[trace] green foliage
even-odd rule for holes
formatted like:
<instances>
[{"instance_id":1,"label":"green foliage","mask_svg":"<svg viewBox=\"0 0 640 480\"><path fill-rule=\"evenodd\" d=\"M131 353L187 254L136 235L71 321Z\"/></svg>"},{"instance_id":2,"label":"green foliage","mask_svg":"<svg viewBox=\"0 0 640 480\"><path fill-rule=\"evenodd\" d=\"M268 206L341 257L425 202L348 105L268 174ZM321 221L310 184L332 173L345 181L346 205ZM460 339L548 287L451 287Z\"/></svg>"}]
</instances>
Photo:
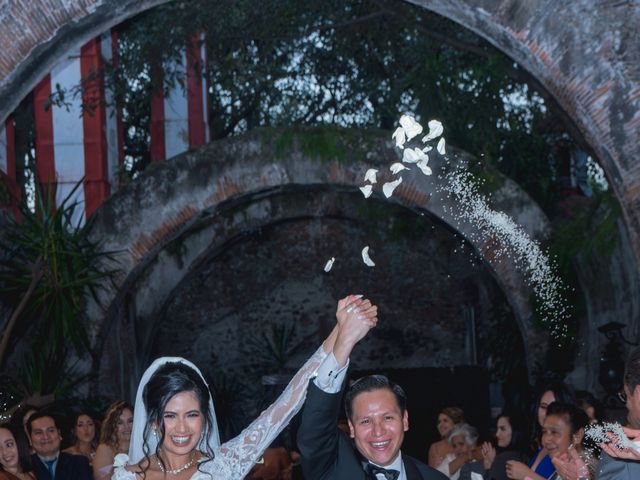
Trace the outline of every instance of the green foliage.
<instances>
[{"instance_id":1,"label":"green foliage","mask_svg":"<svg viewBox=\"0 0 640 480\"><path fill-rule=\"evenodd\" d=\"M294 342L295 336L295 326L281 323L271 323L267 325L267 329L259 334L248 338L248 346L252 353L252 357L259 366L266 371L274 370L277 372L284 372L287 362L299 344Z\"/></svg>"},{"instance_id":2,"label":"green foliage","mask_svg":"<svg viewBox=\"0 0 640 480\"><path fill-rule=\"evenodd\" d=\"M63 390L73 377L66 363L71 352L78 356L86 352L89 345L87 334L80 317L86 294L96 296L99 283L116 271L107 267L107 263L113 261L112 253L101 251L99 244L88 239L80 224L73 220L79 205L72 199L76 191L82 184L81 180L57 208L53 207L53 192L37 196L36 208L34 212L22 205L20 221L12 218L0 241L0 292L4 301L15 308L25 295L35 275L41 276L16 326L11 333L9 348L23 338L27 338L31 346L25 360L26 368L19 372L30 393L51 393L57 388Z\"/></svg>"},{"instance_id":3,"label":"green foliage","mask_svg":"<svg viewBox=\"0 0 640 480\"><path fill-rule=\"evenodd\" d=\"M331 0L316 3L308 0L222 1L193 0L170 2L134 18L120 27L118 64L106 66L107 82L123 112L126 136L127 176L134 177L149 165L150 100L155 93L183 87L185 66L180 63L186 44L197 43L200 32L205 37L207 63L195 72L208 78L211 136L214 140L264 126L315 125L392 129L401 112L414 111L422 122L436 117L444 122L448 142L471 152L520 183L545 209L554 196L548 179L554 175L545 141L533 128L546 111L543 101L528 84L527 74L478 36L435 14L407 2L387 0ZM342 146L331 139L331 129L306 138L303 147L314 153L341 159ZM280 138L278 145L285 148L290 139Z\"/></svg>"},{"instance_id":4,"label":"green foliage","mask_svg":"<svg viewBox=\"0 0 640 480\"><path fill-rule=\"evenodd\" d=\"M609 191L596 191L593 197L574 207L570 213L571 217L555 225L550 245L550 252L556 260L560 273L566 276L571 274L573 261L588 262L590 255L607 256L611 254L616 245L616 236L617 223L621 213L621 209L614 195Z\"/></svg>"}]
</instances>

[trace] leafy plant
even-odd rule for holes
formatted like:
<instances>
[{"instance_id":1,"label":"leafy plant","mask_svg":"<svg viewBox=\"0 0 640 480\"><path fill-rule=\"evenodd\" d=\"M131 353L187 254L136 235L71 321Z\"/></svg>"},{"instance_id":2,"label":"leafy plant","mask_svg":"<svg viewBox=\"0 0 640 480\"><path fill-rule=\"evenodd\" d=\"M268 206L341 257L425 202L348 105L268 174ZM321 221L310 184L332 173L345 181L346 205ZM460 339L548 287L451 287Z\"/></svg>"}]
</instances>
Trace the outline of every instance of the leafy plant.
<instances>
[{"instance_id":1,"label":"leafy plant","mask_svg":"<svg viewBox=\"0 0 640 480\"><path fill-rule=\"evenodd\" d=\"M270 323L267 330L254 337L249 337L248 341L249 349L252 351L253 357L262 367L269 369L274 369L278 372L284 372L288 360L298 345L297 343L292 343L295 336L295 326L282 323Z\"/></svg>"},{"instance_id":2,"label":"leafy plant","mask_svg":"<svg viewBox=\"0 0 640 480\"><path fill-rule=\"evenodd\" d=\"M87 293L95 298L100 282L114 274L116 270L108 268L114 260L112 253L102 251L99 244L89 239L81 223L78 204L74 199L76 191L82 184L82 179L56 208L54 192L50 189L36 197L35 212L23 205L20 209L21 220L11 219L0 240L0 294L15 310L4 328L0 350L0 362L4 362L8 351L23 339L29 339L30 349L24 368L20 371L30 392L50 393L73 377L67 362L71 352L80 357L89 350L89 340L80 316Z\"/></svg>"}]
</instances>

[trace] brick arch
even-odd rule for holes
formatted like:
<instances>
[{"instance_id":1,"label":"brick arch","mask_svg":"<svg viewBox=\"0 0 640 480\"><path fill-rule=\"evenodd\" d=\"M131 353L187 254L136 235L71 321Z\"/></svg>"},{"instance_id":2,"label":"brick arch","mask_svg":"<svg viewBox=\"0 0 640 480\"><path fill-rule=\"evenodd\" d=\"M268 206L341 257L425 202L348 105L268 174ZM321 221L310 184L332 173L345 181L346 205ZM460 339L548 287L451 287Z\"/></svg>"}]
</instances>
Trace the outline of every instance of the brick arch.
<instances>
[{"instance_id":1,"label":"brick arch","mask_svg":"<svg viewBox=\"0 0 640 480\"><path fill-rule=\"evenodd\" d=\"M573 122L604 168L620 201L636 257L636 262L640 262L640 168L637 161L640 155L640 43L636 40L635 28L640 22L640 8L633 2L594 2L590 0L579 0L572 2L549 2L542 0L456 0L408 0L415 4L444 16L475 32L489 41L523 67L551 94ZM81 0L58 3L45 0L6 2L0 9L0 93L0 124L64 53L122 21L169 0Z\"/></svg>"},{"instance_id":2,"label":"brick arch","mask_svg":"<svg viewBox=\"0 0 640 480\"><path fill-rule=\"evenodd\" d=\"M145 361L136 362L130 359L143 357L153 335L154 323L165 302L182 279L191 272L214 245L223 244L239 232L256 229L280 220L263 200L281 189L323 187L354 193L362 183L363 172L372 166L388 173L387 166L398 158L386 135L363 131L335 130L336 151L345 152L342 158L331 158L305 153L300 149L301 136L314 134L314 130L295 131L257 130L246 135L216 142L157 165L137 180L111 197L93 216L90 231L93 238L101 240L105 249L118 252L122 276L102 292L101 306L93 304L87 308L98 386L108 385L113 377L136 380ZM419 212L426 211L457 231L471 243L489 267L513 310L523 337L529 366L542 357L546 348L546 335L534 328L529 300L531 293L522 275L510 258L496 259L492 244L471 223L458 224L453 215L456 209L448 195L437 191L434 178L410 171L390 201ZM520 225L534 237L542 237L548 227L544 215L532 200L514 183L505 179L504 186L493 194L502 208L515 215ZM240 204L251 204L241 214L228 214ZM135 386L127 384L118 386L125 396ZM457 161L468 162L471 157L461 152ZM283 138L291 139L289 147L282 151ZM303 216L315 213L302 211L287 214ZM445 167L434 162L434 170ZM510 205L519 205L516 212Z\"/></svg>"}]
</instances>

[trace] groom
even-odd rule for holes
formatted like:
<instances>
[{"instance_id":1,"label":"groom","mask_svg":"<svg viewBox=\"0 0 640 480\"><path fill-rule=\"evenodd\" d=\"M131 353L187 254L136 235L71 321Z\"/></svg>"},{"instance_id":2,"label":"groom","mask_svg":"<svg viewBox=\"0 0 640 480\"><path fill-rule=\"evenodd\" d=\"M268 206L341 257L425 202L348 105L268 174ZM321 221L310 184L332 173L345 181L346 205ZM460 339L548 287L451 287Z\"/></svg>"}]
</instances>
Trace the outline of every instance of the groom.
<instances>
[{"instance_id":1,"label":"groom","mask_svg":"<svg viewBox=\"0 0 640 480\"><path fill-rule=\"evenodd\" d=\"M343 479L348 480L446 480L447 476L400 452L404 434L409 428L405 394L402 388L380 375L364 377L356 381L346 392L346 408L351 440L337 426L341 403L341 392L345 379L349 356L355 344L367 334L370 328L360 323L360 329L340 328L332 353L319 369L317 377L310 383L298 433L298 445L301 453L304 475L307 480ZM337 315L339 326L346 310L360 308L350 304L338 309Z\"/></svg>"}]
</instances>

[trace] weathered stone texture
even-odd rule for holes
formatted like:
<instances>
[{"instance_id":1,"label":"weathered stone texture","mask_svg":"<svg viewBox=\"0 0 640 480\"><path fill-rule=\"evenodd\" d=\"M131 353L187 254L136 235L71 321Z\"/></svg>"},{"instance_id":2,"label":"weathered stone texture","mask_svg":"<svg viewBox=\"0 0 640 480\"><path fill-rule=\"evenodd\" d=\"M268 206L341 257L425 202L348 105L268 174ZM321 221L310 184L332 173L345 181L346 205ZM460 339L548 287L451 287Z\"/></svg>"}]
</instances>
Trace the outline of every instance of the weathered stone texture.
<instances>
[{"instance_id":1,"label":"weathered stone texture","mask_svg":"<svg viewBox=\"0 0 640 480\"><path fill-rule=\"evenodd\" d=\"M134 378L148 361L157 327L156 321L176 288L210 253L248 231L253 231L297 217L331 217L340 213L321 209L302 210L282 216L265 199L284 188L315 189L318 185L352 194L361 184L362 172L371 167L380 169L379 184L390 179L387 166L398 158L386 135L336 129L334 138L345 158L329 159L307 155L300 150L298 136L314 134L312 130L293 132L277 130L259 131L217 142L158 165L106 201L93 217L92 237L102 240L105 249L122 252L119 263L123 271L122 278L102 293L103 309L93 305L88 311L93 342L97 351L112 356L135 357L136 361L126 362ZM410 170L405 173L403 182L394 194L392 201L408 208L429 213L468 239L490 269L508 301L525 340L525 354L529 365L542 356L546 347L545 337L532 324L529 287L512 258L495 256L493 240L486 241L476 225L457 221L455 199L436 188L435 179ZM523 229L534 237L543 236L548 227L544 215L516 185L504 178L504 186L493 195L497 204L518 219ZM438 173L468 160L468 156L450 147L451 163L433 157L430 163ZM293 140L286 153L277 153L275 144L283 135ZM114 336L115 324L120 326L121 334ZM100 366L95 366L105 375L110 374ZM105 363L111 368L113 358ZM238 208L249 203L251 208Z\"/></svg>"}]
</instances>

